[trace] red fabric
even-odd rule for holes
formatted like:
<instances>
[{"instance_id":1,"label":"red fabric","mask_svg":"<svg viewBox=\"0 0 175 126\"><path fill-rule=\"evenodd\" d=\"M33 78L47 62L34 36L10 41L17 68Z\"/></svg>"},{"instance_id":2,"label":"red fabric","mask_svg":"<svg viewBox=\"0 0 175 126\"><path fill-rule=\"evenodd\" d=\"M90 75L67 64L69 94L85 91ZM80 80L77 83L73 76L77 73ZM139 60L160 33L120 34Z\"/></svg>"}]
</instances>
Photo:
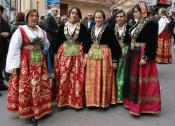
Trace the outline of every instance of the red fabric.
<instances>
[{"instance_id":1,"label":"red fabric","mask_svg":"<svg viewBox=\"0 0 175 126\"><path fill-rule=\"evenodd\" d=\"M171 63L172 61L171 46L171 42L170 35L168 31L168 30L165 29L159 36L158 39L158 47L156 53L156 62L161 63Z\"/></svg>"},{"instance_id":2,"label":"red fabric","mask_svg":"<svg viewBox=\"0 0 175 126\"><path fill-rule=\"evenodd\" d=\"M134 55L134 61L132 66L131 67L131 78L131 84L130 92L131 90L131 95L133 95L132 93L134 92L135 88L138 88L138 92L137 97L138 95L138 101L136 102L126 98L124 101L124 103L125 107L129 108L130 112L138 115L141 113L157 113L161 111L160 91L160 85L158 79L158 73L156 65L154 61L150 60L148 60L146 65L142 65L138 65L139 63L142 56L144 56L144 48L141 48L141 53L140 57L136 57L140 54ZM133 87L132 85L136 85L133 83L138 83L138 87ZM138 76L138 80L134 80L134 77L136 77ZM139 66L138 68L137 65Z\"/></svg>"},{"instance_id":3,"label":"red fabric","mask_svg":"<svg viewBox=\"0 0 175 126\"><path fill-rule=\"evenodd\" d=\"M64 44L62 44L58 50L58 52L55 59L55 71L56 75L57 91L57 96L56 100L57 104L58 107L62 107L67 106L79 109L83 107L84 97L84 74L83 59L84 53L83 55L83 50L82 45L79 45L80 55L76 56L64 56Z\"/></svg>"},{"instance_id":4,"label":"red fabric","mask_svg":"<svg viewBox=\"0 0 175 126\"><path fill-rule=\"evenodd\" d=\"M48 77L48 73L45 59L43 57L42 65L36 65L30 64L30 49L26 49L22 48L21 51L21 61L20 68L18 74L12 74L9 81L8 88L8 110L11 111L19 111L19 117L22 118L29 118L34 116L37 120L46 114L47 114L51 112L51 92L50 85ZM23 38L23 46L29 44L30 44L26 35L25 31L21 28L20 28ZM44 56L42 52L40 53Z\"/></svg>"}]
</instances>

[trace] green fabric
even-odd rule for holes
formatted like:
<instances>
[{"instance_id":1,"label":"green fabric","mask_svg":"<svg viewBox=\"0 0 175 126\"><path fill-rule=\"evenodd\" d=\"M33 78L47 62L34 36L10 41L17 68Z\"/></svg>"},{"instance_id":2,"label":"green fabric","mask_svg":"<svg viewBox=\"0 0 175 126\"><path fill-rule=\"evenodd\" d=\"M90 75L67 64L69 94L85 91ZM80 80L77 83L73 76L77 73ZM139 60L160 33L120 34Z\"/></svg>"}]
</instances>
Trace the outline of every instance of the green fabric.
<instances>
[{"instance_id":1,"label":"green fabric","mask_svg":"<svg viewBox=\"0 0 175 126\"><path fill-rule=\"evenodd\" d=\"M117 72L116 80L116 84L117 88L116 87L117 91L117 101L118 101L122 102L123 100L123 89L124 81L125 67L125 57L128 51L129 46L127 45L125 45L122 49L122 55L120 59L119 60L119 64Z\"/></svg>"},{"instance_id":2,"label":"green fabric","mask_svg":"<svg viewBox=\"0 0 175 126\"><path fill-rule=\"evenodd\" d=\"M64 56L75 56L80 55L80 51L78 45L79 44L71 43L67 42L66 44L65 42L64 49Z\"/></svg>"},{"instance_id":3,"label":"green fabric","mask_svg":"<svg viewBox=\"0 0 175 126\"><path fill-rule=\"evenodd\" d=\"M43 56L41 50L42 49L31 49L30 52L30 63L33 64L41 64L43 61Z\"/></svg>"},{"instance_id":4,"label":"green fabric","mask_svg":"<svg viewBox=\"0 0 175 126\"><path fill-rule=\"evenodd\" d=\"M103 59L103 50L100 48L96 48L93 47L89 50L88 54L88 58L91 59L97 60L98 59Z\"/></svg>"}]
</instances>

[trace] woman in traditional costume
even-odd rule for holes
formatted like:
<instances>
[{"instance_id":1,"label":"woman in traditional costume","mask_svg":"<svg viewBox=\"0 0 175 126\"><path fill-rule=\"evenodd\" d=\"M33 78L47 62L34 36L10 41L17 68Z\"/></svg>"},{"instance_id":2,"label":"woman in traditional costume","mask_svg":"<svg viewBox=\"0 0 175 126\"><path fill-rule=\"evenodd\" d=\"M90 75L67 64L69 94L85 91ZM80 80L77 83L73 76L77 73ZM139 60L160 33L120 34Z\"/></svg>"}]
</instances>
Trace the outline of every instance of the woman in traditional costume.
<instances>
[{"instance_id":1,"label":"woman in traditional costume","mask_svg":"<svg viewBox=\"0 0 175 126\"><path fill-rule=\"evenodd\" d=\"M115 27L114 27L116 39L117 39L119 43L121 48L122 48L122 54L119 60L119 63L116 76L116 85L117 103L123 103L123 91L125 68L125 61L129 46L129 42L131 41L130 38L129 31L130 27L126 22L126 15L124 11L122 10L118 10L115 15L116 21Z\"/></svg>"},{"instance_id":2,"label":"woman in traditional costume","mask_svg":"<svg viewBox=\"0 0 175 126\"><path fill-rule=\"evenodd\" d=\"M139 115L142 113L158 113L162 110L161 109L160 86L158 77L158 73L155 61L157 42L157 25L148 17L144 17L142 14L142 9L143 9L147 8L146 4L144 8L138 4L134 7L133 11L134 10L133 14L135 18L139 19L139 20L135 26L130 29L131 39L131 47L126 58L125 78L124 87L124 106L129 109L130 113L134 115Z\"/></svg>"},{"instance_id":3,"label":"woman in traditional costume","mask_svg":"<svg viewBox=\"0 0 175 126\"><path fill-rule=\"evenodd\" d=\"M80 9L76 7L73 7L69 12L69 21L59 27L59 38L58 49L55 58L55 74L57 86L57 96L56 100L58 108L59 107L71 107L76 109L80 109L83 108L83 102L85 101L84 92L84 86L85 88L84 81L84 77L85 79L84 72L84 56L88 51L90 47L88 33L86 27L82 24L80 23L80 19L82 18Z\"/></svg>"},{"instance_id":4,"label":"woman in traditional costume","mask_svg":"<svg viewBox=\"0 0 175 126\"><path fill-rule=\"evenodd\" d=\"M173 62L172 61L171 46L171 39L170 34L168 30L168 26L167 26L170 22L166 15L166 9L162 8L159 10L159 14L161 17L159 20L158 25L159 23L158 39L158 46L156 54L157 54L156 57L156 62L159 63L165 63L165 64Z\"/></svg>"},{"instance_id":5,"label":"woman in traditional costume","mask_svg":"<svg viewBox=\"0 0 175 126\"><path fill-rule=\"evenodd\" d=\"M91 30L91 39L92 43L91 48L88 53L86 57L86 64L87 62L86 69L85 89L86 99L86 106L89 107L100 107L104 108L109 107L110 104L116 104L116 88L114 80L114 69L116 69L117 65L117 63L121 54L121 49L115 37L114 31L110 27L105 24L104 25L105 19L105 13L101 10L97 10L94 15L95 15L95 25Z\"/></svg>"},{"instance_id":6,"label":"woman in traditional costume","mask_svg":"<svg viewBox=\"0 0 175 126\"><path fill-rule=\"evenodd\" d=\"M6 71L11 74L8 86L8 105L7 109L11 112L18 112L20 118L32 118L33 125L37 125L37 120L49 113L51 113L51 92L50 85L48 77L48 73L45 56L42 47L45 46L45 49L48 48L49 44L46 34L37 24L38 20L38 13L35 9L31 9L26 12L25 16L25 20L27 25L20 26L14 33L11 39L8 52L6 64Z\"/></svg>"}]
</instances>

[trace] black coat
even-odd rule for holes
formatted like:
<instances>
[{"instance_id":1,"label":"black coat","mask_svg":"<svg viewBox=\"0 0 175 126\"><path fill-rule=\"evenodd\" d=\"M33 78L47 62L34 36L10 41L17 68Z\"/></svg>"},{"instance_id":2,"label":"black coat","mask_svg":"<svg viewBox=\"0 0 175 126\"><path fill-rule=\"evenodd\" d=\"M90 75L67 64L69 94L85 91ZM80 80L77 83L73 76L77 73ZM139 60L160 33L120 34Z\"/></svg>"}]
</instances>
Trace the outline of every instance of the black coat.
<instances>
[{"instance_id":1,"label":"black coat","mask_svg":"<svg viewBox=\"0 0 175 126\"><path fill-rule=\"evenodd\" d=\"M8 38L9 40L11 35L10 34L10 27L8 23L8 22L3 19L1 19L0 26L0 33L3 32L8 32L9 34L9 36L5 38L5 37L0 36L0 52L4 52L7 53L9 43L8 40Z\"/></svg>"},{"instance_id":2,"label":"black coat","mask_svg":"<svg viewBox=\"0 0 175 126\"><path fill-rule=\"evenodd\" d=\"M49 50L51 61L53 67L54 65L54 50L56 50L56 46L58 39L58 27L59 27L54 17L50 14L49 13L48 17L44 22L44 23L43 27L47 34L47 37L49 41L50 45Z\"/></svg>"},{"instance_id":3,"label":"black coat","mask_svg":"<svg viewBox=\"0 0 175 126\"><path fill-rule=\"evenodd\" d=\"M11 34L12 34L17 30L18 26L27 24L23 21L19 21L21 22L16 22L11 25Z\"/></svg>"},{"instance_id":4,"label":"black coat","mask_svg":"<svg viewBox=\"0 0 175 126\"><path fill-rule=\"evenodd\" d=\"M158 37L158 25L152 20L150 20L143 28L139 34L136 39L136 42L145 43L146 43L145 52L145 56L146 56L150 59L154 59L156 56L157 43Z\"/></svg>"}]
</instances>

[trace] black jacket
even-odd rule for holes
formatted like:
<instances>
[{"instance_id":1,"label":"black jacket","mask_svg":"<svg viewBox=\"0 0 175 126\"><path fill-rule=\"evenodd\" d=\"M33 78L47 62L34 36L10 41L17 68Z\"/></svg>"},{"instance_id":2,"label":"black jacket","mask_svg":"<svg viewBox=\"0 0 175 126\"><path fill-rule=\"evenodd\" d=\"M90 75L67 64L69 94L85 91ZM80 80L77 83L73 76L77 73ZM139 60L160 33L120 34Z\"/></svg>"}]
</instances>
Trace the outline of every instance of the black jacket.
<instances>
[{"instance_id":1,"label":"black jacket","mask_svg":"<svg viewBox=\"0 0 175 126\"><path fill-rule=\"evenodd\" d=\"M86 27L82 24L80 24L80 30L79 37L78 35L77 41L82 43L83 47L83 49L84 53L88 53L89 48L90 50L91 45L90 36L88 32ZM55 50L56 48L55 52L55 54L57 50L62 43L67 40L67 39L64 34L64 24L63 24L59 26L58 39L56 46Z\"/></svg>"},{"instance_id":2,"label":"black jacket","mask_svg":"<svg viewBox=\"0 0 175 126\"><path fill-rule=\"evenodd\" d=\"M112 56L113 61L116 61L114 60L118 61L120 57L122 52L121 49L121 48L115 36L114 30L109 26L107 25L105 30L102 35L101 39L100 44L103 44L108 45L111 50Z\"/></svg>"},{"instance_id":3,"label":"black jacket","mask_svg":"<svg viewBox=\"0 0 175 126\"><path fill-rule=\"evenodd\" d=\"M136 42L145 43L146 43L145 52L145 56L146 56L150 59L154 59L156 56L157 43L158 37L158 25L152 20L150 20L143 28L139 34L136 39Z\"/></svg>"},{"instance_id":4,"label":"black jacket","mask_svg":"<svg viewBox=\"0 0 175 126\"><path fill-rule=\"evenodd\" d=\"M3 32L8 32L9 34L9 36L8 37L4 37L0 36L0 52L2 52L6 51L7 53L8 44L9 46L8 39L10 39L10 35L11 37L10 32L10 27L7 21L6 21L2 18L0 22L0 33Z\"/></svg>"}]
</instances>

